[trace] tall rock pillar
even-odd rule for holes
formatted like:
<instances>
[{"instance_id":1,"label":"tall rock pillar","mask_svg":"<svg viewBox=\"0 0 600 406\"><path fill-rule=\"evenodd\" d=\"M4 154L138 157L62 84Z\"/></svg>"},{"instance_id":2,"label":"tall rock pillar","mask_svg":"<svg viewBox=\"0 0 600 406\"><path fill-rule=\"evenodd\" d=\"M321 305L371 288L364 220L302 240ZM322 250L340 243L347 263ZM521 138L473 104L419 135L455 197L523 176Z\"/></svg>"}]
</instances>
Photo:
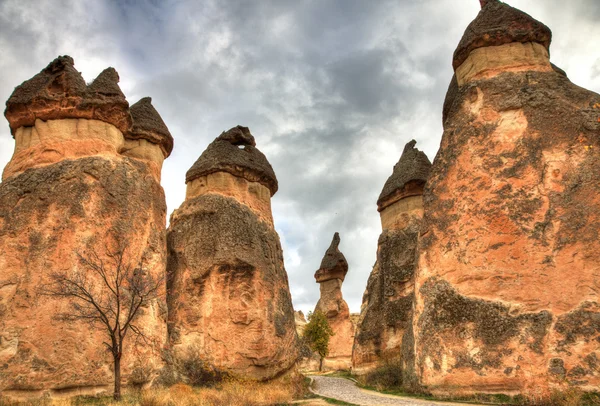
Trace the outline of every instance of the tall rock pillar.
<instances>
[{"instance_id":1,"label":"tall rock pillar","mask_svg":"<svg viewBox=\"0 0 600 406\"><path fill-rule=\"evenodd\" d=\"M423 189L427 179L431 165L426 155L415 147L416 141L413 140L406 145L398 163L394 166L392 174L386 182L378 200L377 205L381 217L382 231L378 241L377 260L367 284L355 337L352 360L352 371L356 374L363 374L386 362L393 362L402 364L406 376L412 372L413 359L412 348L412 309L414 297L414 281L416 265L416 253L417 241L423 213Z\"/></svg>"},{"instance_id":2,"label":"tall rock pillar","mask_svg":"<svg viewBox=\"0 0 600 406\"><path fill-rule=\"evenodd\" d=\"M600 282L600 95L577 86L549 61L550 29L532 17L501 2L488 0L466 31L455 52L453 63L455 74L444 104L444 133L424 195L424 218L420 237L416 292L415 338L416 366L422 384L433 392L492 392L545 394L555 388L597 389L600 385Z\"/></svg>"},{"instance_id":3,"label":"tall rock pillar","mask_svg":"<svg viewBox=\"0 0 600 406\"><path fill-rule=\"evenodd\" d=\"M329 355L323 360L323 369L333 370L350 369L354 331L354 326L351 320L348 306L342 295L341 287L348 270L348 263L338 247L340 242L339 235L336 231L330 246L327 250L317 271L314 276L320 287L320 298L314 310L325 314L335 335L330 338L329 349Z\"/></svg>"},{"instance_id":4,"label":"tall rock pillar","mask_svg":"<svg viewBox=\"0 0 600 406\"><path fill-rule=\"evenodd\" d=\"M282 374L293 366L297 357L297 338L292 303L279 238L273 226L270 202L278 187L274 172L266 158L255 146L255 140L247 127L237 126L223 133L210 144L186 175L187 192L185 202L172 214L168 235L168 270L170 275L168 303L169 313L169 339L175 358L182 361L190 357L198 357L218 369L234 375L256 380L266 380Z\"/></svg>"},{"instance_id":5,"label":"tall rock pillar","mask_svg":"<svg viewBox=\"0 0 600 406\"><path fill-rule=\"evenodd\" d=\"M15 140L15 153L4 170L0 191L0 366L0 392L13 397L94 392L112 388L112 358L102 343L107 339L102 326L55 318L76 299L58 299L40 295L40 289L49 284L51 274L83 270L76 254L86 255L94 251L107 264L115 244L126 244L126 258L135 265L141 260L146 270L158 277L164 275L166 263L166 206L163 190L159 182L161 165L172 149L173 139L162 121L147 99L144 115L130 107L118 85L119 76L113 68L107 68L88 86L74 67L73 59L65 55L56 59L37 75L17 87L7 102L5 114ZM160 352L166 340L166 307L164 297L141 309L137 325L149 341L136 347L134 335L130 332L122 361L124 383L135 366L147 371L149 380L162 363ZM102 283L89 276L88 283ZM144 147L132 148L136 142Z\"/></svg>"}]
</instances>

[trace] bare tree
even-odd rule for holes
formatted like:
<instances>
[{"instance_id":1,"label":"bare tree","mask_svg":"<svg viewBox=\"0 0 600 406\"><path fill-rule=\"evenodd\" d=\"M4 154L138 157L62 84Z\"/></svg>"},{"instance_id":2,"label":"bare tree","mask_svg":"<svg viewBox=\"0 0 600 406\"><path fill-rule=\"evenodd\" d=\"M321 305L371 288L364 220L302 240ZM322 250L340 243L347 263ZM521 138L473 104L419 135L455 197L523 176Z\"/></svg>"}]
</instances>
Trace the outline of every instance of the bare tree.
<instances>
[{"instance_id":1,"label":"bare tree","mask_svg":"<svg viewBox=\"0 0 600 406\"><path fill-rule=\"evenodd\" d=\"M103 260L94 249L86 254L77 253L79 266L66 273L54 272L49 275L49 284L40 288L40 294L58 298L69 299L68 309L56 315L59 319L67 321L84 321L103 332L107 340L103 343L112 354L114 365L114 400L121 399L121 363L124 341L130 331L137 339L148 340L141 330L135 323L141 309L164 292L165 275L154 276L145 269L142 259L138 261L130 261L126 254L124 245L120 245L117 249L112 251L107 247Z\"/></svg>"}]
</instances>

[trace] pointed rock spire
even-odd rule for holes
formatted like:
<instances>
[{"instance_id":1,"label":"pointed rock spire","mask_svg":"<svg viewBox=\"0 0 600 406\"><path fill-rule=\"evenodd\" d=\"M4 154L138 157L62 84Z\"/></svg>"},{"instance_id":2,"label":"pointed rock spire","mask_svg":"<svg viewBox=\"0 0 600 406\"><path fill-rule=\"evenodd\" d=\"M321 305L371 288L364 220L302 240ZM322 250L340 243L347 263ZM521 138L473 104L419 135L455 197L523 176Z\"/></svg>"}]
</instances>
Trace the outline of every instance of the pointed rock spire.
<instances>
[{"instance_id":1,"label":"pointed rock spire","mask_svg":"<svg viewBox=\"0 0 600 406\"><path fill-rule=\"evenodd\" d=\"M398 162L394 167L392 175L388 178L378 199L377 203L379 212L401 198L422 193L422 187L426 183L429 173L431 167L431 163L425 153L416 148L415 149L416 141L412 140L405 145L403 152ZM411 185L417 186L416 190L412 190Z\"/></svg>"},{"instance_id":2,"label":"pointed rock spire","mask_svg":"<svg viewBox=\"0 0 600 406\"><path fill-rule=\"evenodd\" d=\"M266 157L255 147L256 143L248 128L239 125L223 133L212 142L188 171L186 175L186 183L202 176L217 172L227 172L235 176L241 177L252 182L258 182L269 188L272 197L278 190L278 183L274 172Z\"/></svg>"},{"instance_id":3,"label":"pointed rock spire","mask_svg":"<svg viewBox=\"0 0 600 406\"><path fill-rule=\"evenodd\" d=\"M114 68L110 67L102 71L91 84L87 86L85 96L78 110L91 112L91 116L82 118L90 118L100 120L114 125L122 131L124 135L130 128L132 124L132 119L129 112L129 104L126 99L118 84L120 79L117 72Z\"/></svg>"},{"instance_id":4,"label":"pointed rock spire","mask_svg":"<svg viewBox=\"0 0 600 406\"><path fill-rule=\"evenodd\" d=\"M348 264L344 256L339 249L340 237L338 232L335 232L330 246L327 250L321 262L319 270L317 270L314 276L318 284L319 283L333 279L339 279L343 281L348 271Z\"/></svg>"},{"instance_id":5,"label":"pointed rock spire","mask_svg":"<svg viewBox=\"0 0 600 406\"><path fill-rule=\"evenodd\" d=\"M33 126L36 119L47 120L70 118L82 118L99 120L112 124L124 133L129 130L131 123L128 104L118 85L119 78L117 72L112 68L105 69L91 85L87 86L82 76L74 67L74 59L67 55L58 57L39 73L32 78L17 86L6 103L5 115L10 125L12 134L21 126Z\"/></svg>"},{"instance_id":6,"label":"pointed rock spire","mask_svg":"<svg viewBox=\"0 0 600 406\"><path fill-rule=\"evenodd\" d=\"M100 96L114 96L125 99L125 97L118 84L120 79L117 72L114 68L110 67L102 71L96 78L87 88L87 92L91 98L95 95Z\"/></svg>"},{"instance_id":7,"label":"pointed rock spire","mask_svg":"<svg viewBox=\"0 0 600 406\"><path fill-rule=\"evenodd\" d=\"M153 143L161 146L165 158L169 156L173 148L173 138L168 128L157 111L151 103L152 99L149 97L144 97L130 107L133 124L131 131L125 137L129 139L145 139Z\"/></svg>"},{"instance_id":8,"label":"pointed rock spire","mask_svg":"<svg viewBox=\"0 0 600 406\"><path fill-rule=\"evenodd\" d=\"M453 66L455 70L465 61L471 51L478 48L492 46L496 46L514 42L532 42L541 43L548 51L552 35L549 28L529 15L498 0L479 0L482 8L478 15L468 26L454 54L453 61Z\"/></svg>"}]
</instances>

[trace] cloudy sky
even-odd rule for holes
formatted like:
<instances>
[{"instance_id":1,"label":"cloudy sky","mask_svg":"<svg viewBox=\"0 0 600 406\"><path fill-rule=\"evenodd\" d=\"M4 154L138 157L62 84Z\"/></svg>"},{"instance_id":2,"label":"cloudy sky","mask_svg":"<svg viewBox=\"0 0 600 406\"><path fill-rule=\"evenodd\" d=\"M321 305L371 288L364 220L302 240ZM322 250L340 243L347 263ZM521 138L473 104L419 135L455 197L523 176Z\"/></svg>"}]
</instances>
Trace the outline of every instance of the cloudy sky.
<instances>
[{"instance_id":1,"label":"cloudy sky","mask_svg":"<svg viewBox=\"0 0 600 406\"><path fill-rule=\"evenodd\" d=\"M366 282L376 257L377 239L381 229L375 202L405 143L414 138L432 161L442 138L441 111L443 98L452 74L450 58L465 28L480 10L478 0L202 0L111 0L0 0L0 99L7 100L14 87L37 73L58 55L69 54L88 83L107 66L114 66L121 76L121 86L131 104L148 95L175 137L175 150L164 166L162 184L166 191L169 214L181 204L185 194L184 173L218 134L238 124L248 126L273 166L279 181L279 191L273 198L274 220L282 242L295 309L312 310L320 294L313 275L335 231L341 232L341 249L351 266L342 290L352 312L358 312ZM600 92L600 2L596 0L515 0L511 3L544 22L553 30L551 61L566 70L573 83ZM10 160L14 144L6 121L0 128L0 169Z\"/></svg>"}]
</instances>

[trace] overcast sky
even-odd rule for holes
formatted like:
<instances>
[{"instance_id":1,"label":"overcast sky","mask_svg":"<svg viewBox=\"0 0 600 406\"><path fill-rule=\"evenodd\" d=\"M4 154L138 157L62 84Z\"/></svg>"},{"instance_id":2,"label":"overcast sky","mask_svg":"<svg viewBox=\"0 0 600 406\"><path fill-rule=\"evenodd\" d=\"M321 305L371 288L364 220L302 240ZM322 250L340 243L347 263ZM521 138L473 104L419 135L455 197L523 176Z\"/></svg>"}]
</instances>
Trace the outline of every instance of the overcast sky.
<instances>
[{"instance_id":1,"label":"overcast sky","mask_svg":"<svg viewBox=\"0 0 600 406\"><path fill-rule=\"evenodd\" d=\"M6 100L16 86L40 71L58 55L70 54L88 83L105 68L112 65L120 74L121 86L131 105L143 96L149 96L175 138L175 149L164 165L162 183L166 193L169 215L185 198L185 173L215 136L237 124L248 126L276 172L280 189L272 200L275 225L281 239L295 309L312 310L320 293L313 276L335 231L341 232L340 248L351 265L342 290L352 312L358 312L366 282L376 258L377 241L381 228L375 201L407 141L414 138L432 161L440 143L442 102L452 74L451 56L465 28L479 10L478 0L335 0L263 0L215 1L178 0L166 1L0 0L0 99ZM547 24L554 31L550 59L567 72L573 83L600 92L600 0L516 0L510 3ZM10 160L14 144L6 120L0 128L0 169Z\"/></svg>"}]
</instances>

